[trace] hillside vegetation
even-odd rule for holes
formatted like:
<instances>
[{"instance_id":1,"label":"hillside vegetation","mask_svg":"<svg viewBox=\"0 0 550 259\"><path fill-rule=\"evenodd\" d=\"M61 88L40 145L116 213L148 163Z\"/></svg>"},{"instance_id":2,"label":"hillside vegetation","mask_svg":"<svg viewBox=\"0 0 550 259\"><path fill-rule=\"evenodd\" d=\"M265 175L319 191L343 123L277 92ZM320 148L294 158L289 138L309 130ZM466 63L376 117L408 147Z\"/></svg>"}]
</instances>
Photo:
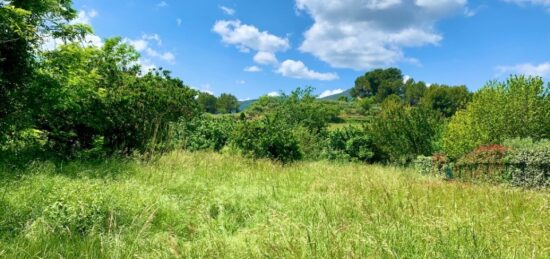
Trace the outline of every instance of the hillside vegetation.
<instances>
[{"instance_id":1,"label":"hillside vegetation","mask_svg":"<svg viewBox=\"0 0 550 259\"><path fill-rule=\"evenodd\" d=\"M336 164L325 162L301 162L288 166L212 153L173 152L154 162L146 163L112 160L95 163L78 161L62 164L38 162L19 170L2 168L2 192L0 196L0 257L19 258L39 257L52 258L125 258L195 257L226 258L352 258L381 257L430 258L548 258L550 254L550 193L445 181L438 178L422 176L408 169L357 164Z\"/></svg>"}]
</instances>

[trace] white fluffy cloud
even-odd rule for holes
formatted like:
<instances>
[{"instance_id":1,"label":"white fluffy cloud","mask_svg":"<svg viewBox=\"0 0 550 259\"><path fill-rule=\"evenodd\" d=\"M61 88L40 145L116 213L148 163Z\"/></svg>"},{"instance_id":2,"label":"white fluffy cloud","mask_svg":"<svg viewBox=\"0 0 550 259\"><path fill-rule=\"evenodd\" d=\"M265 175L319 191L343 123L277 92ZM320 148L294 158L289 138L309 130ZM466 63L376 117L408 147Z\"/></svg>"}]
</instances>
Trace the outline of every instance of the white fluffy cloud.
<instances>
[{"instance_id":1,"label":"white fluffy cloud","mask_svg":"<svg viewBox=\"0 0 550 259\"><path fill-rule=\"evenodd\" d=\"M327 90L321 93L318 97L319 98L323 98L334 95L339 94L344 92L346 90L340 89L335 89L333 90Z\"/></svg>"},{"instance_id":2,"label":"white fluffy cloud","mask_svg":"<svg viewBox=\"0 0 550 259\"><path fill-rule=\"evenodd\" d=\"M545 63L537 64L532 64L528 63L509 66L499 66L496 68L497 72L500 76L507 74L518 74L534 76L550 77L550 61Z\"/></svg>"},{"instance_id":3,"label":"white fluffy cloud","mask_svg":"<svg viewBox=\"0 0 550 259\"><path fill-rule=\"evenodd\" d=\"M226 14L231 16L235 15L236 11L234 9L224 6L219 6L220 9Z\"/></svg>"},{"instance_id":4,"label":"white fluffy cloud","mask_svg":"<svg viewBox=\"0 0 550 259\"><path fill-rule=\"evenodd\" d=\"M76 19L71 22L71 23L76 24L86 24L91 25L91 20L97 16L98 14L99 13L95 10L93 9L89 11L82 10L78 12L78 15Z\"/></svg>"},{"instance_id":5,"label":"white fluffy cloud","mask_svg":"<svg viewBox=\"0 0 550 259\"><path fill-rule=\"evenodd\" d=\"M272 97L277 97L282 95L278 92L274 91L269 93L268 92L267 96Z\"/></svg>"},{"instance_id":6,"label":"white fluffy cloud","mask_svg":"<svg viewBox=\"0 0 550 259\"><path fill-rule=\"evenodd\" d=\"M261 31L253 25L242 24L239 20L226 21L217 21L212 30L221 36L224 43L234 45L242 52L248 53L252 50L258 52L254 57L254 61L259 64L272 64L277 63L277 59L274 53L281 51L286 51L290 46L288 39L276 36L266 31Z\"/></svg>"},{"instance_id":7,"label":"white fluffy cloud","mask_svg":"<svg viewBox=\"0 0 550 259\"><path fill-rule=\"evenodd\" d=\"M157 51L153 48L151 43L156 43L157 47L162 45L162 40L158 34L143 34L141 38L137 39L129 39L127 38L122 41L133 46L137 51L142 53L152 58L157 58L165 61L170 63L174 63L176 58L174 54L168 51L162 52Z\"/></svg>"},{"instance_id":8,"label":"white fluffy cloud","mask_svg":"<svg viewBox=\"0 0 550 259\"><path fill-rule=\"evenodd\" d=\"M403 48L410 47L419 47L431 44L438 44L443 38L434 28L437 21L452 14L464 12L467 0L296 0L297 9L308 13L313 18L314 23L310 29L304 33L304 40L300 47L301 51L311 54L334 67L358 69L368 69L373 67L390 65L399 62L415 60L404 55Z\"/></svg>"},{"instance_id":9,"label":"white fluffy cloud","mask_svg":"<svg viewBox=\"0 0 550 259\"><path fill-rule=\"evenodd\" d=\"M333 73L322 73L314 71L305 66L305 64L301 61L289 60L285 60L287 61L282 62L276 72L286 77L296 78L298 79L319 80L326 81L335 80L339 78L337 74Z\"/></svg>"},{"instance_id":10,"label":"white fluffy cloud","mask_svg":"<svg viewBox=\"0 0 550 259\"><path fill-rule=\"evenodd\" d=\"M245 67L244 70L246 72L254 73L256 72L260 72L263 70L260 67L256 66L248 66L250 67Z\"/></svg>"},{"instance_id":11,"label":"white fluffy cloud","mask_svg":"<svg viewBox=\"0 0 550 259\"><path fill-rule=\"evenodd\" d=\"M270 52L266 52L260 51L255 55L253 59L254 61L255 62L262 65L269 65L276 64L278 63L278 59L276 58L275 54Z\"/></svg>"}]
</instances>

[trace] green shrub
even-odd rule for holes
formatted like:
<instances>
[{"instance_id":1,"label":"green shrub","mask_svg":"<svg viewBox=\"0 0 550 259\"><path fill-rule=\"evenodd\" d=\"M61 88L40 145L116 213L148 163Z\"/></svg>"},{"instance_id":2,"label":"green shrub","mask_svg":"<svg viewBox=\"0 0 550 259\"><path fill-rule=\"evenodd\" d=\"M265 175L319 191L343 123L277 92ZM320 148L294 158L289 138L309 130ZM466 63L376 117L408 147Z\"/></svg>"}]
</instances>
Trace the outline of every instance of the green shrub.
<instances>
[{"instance_id":1,"label":"green shrub","mask_svg":"<svg viewBox=\"0 0 550 259\"><path fill-rule=\"evenodd\" d=\"M442 140L444 150L452 159L457 159L477 147L494 143L501 143L506 139L518 137L525 138L529 137L536 140L550 137L550 88L546 86L541 78L531 77L515 76L502 83L498 82L492 82L473 95L473 101L468 104L466 109L457 113L451 120L446 129Z\"/></svg>"},{"instance_id":2,"label":"green shrub","mask_svg":"<svg viewBox=\"0 0 550 259\"><path fill-rule=\"evenodd\" d=\"M482 146L469 153L457 161L453 176L456 178L467 181L501 182L505 182L506 163L505 158L509 150L507 147L500 145L490 145L486 146Z\"/></svg>"},{"instance_id":3,"label":"green shrub","mask_svg":"<svg viewBox=\"0 0 550 259\"><path fill-rule=\"evenodd\" d=\"M364 130L352 127L348 127L343 129L330 132L327 137L323 154L327 159L334 160L343 160L367 162L367 163L382 162L385 160L385 156L375 144L372 137Z\"/></svg>"},{"instance_id":4,"label":"green shrub","mask_svg":"<svg viewBox=\"0 0 550 259\"><path fill-rule=\"evenodd\" d=\"M506 159L509 164L508 173L507 177L511 184L515 186L530 187L550 187L550 140L542 140L534 143L531 139L514 139L505 141L505 145L508 145L511 149Z\"/></svg>"},{"instance_id":5,"label":"green shrub","mask_svg":"<svg viewBox=\"0 0 550 259\"><path fill-rule=\"evenodd\" d=\"M370 125L370 131L373 135L377 144L383 151L389 155L390 161L398 163L406 164L410 162L420 155L429 156L438 150L438 143L442 127L442 122L440 117L435 111L421 107L412 107L403 103L398 96L391 96L382 103L380 112Z\"/></svg>"},{"instance_id":6,"label":"green shrub","mask_svg":"<svg viewBox=\"0 0 550 259\"><path fill-rule=\"evenodd\" d=\"M174 141L176 145L190 151L206 150L221 151L228 143L232 133L236 126L236 120L232 117L216 117L204 115L189 121L180 121L177 125L175 131Z\"/></svg>"},{"instance_id":7,"label":"green shrub","mask_svg":"<svg viewBox=\"0 0 550 259\"><path fill-rule=\"evenodd\" d=\"M232 138L232 144L237 148L245 155L257 158L268 158L272 160L284 163L292 162L302 158L298 141L294 136L292 130L284 121L277 117L266 117L262 119L250 121L244 121L239 124Z\"/></svg>"},{"instance_id":8,"label":"green shrub","mask_svg":"<svg viewBox=\"0 0 550 259\"><path fill-rule=\"evenodd\" d=\"M428 175L442 176L448 179L452 178L452 165L446 156L442 154L436 154L432 156L418 156L413 162L414 167L418 170L421 174Z\"/></svg>"}]
</instances>

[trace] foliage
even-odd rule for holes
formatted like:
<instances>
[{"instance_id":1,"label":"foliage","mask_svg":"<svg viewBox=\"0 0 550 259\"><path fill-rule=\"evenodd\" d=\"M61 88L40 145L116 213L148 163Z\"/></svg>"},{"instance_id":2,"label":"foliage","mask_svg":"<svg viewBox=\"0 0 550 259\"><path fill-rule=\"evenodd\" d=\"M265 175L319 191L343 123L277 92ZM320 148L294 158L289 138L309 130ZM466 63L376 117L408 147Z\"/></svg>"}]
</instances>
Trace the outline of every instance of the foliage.
<instances>
[{"instance_id":1,"label":"foliage","mask_svg":"<svg viewBox=\"0 0 550 259\"><path fill-rule=\"evenodd\" d=\"M425 83L421 81L419 82L415 82L414 79L410 79L405 83L404 90L404 102L410 105L415 106L419 104L427 89L427 87Z\"/></svg>"},{"instance_id":2,"label":"foliage","mask_svg":"<svg viewBox=\"0 0 550 259\"><path fill-rule=\"evenodd\" d=\"M356 79L355 85L351 92L352 96L357 98L376 97L377 102L382 102L386 98L391 95L403 96L403 76L400 70L396 68L389 68L387 69L375 69Z\"/></svg>"},{"instance_id":3,"label":"foliage","mask_svg":"<svg viewBox=\"0 0 550 259\"><path fill-rule=\"evenodd\" d=\"M240 106L239 102L236 97L230 94L224 93L219 96L216 103L218 113L224 113L222 114L229 113L235 113L239 111L239 106Z\"/></svg>"},{"instance_id":4,"label":"foliage","mask_svg":"<svg viewBox=\"0 0 550 259\"><path fill-rule=\"evenodd\" d=\"M444 85L436 85L434 84L427 88L424 93L420 101L421 105L439 112L446 117L450 117L456 113L459 109L464 109L471 99L471 94L465 86L458 86L452 87Z\"/></svg>"},{"instance_id":5,"label":"foliage","mask_svg":"<svg viewBox=\"0 0 550 259\"><path fill-rule=\"evenodd\" d=\"M81 39L92 30L87 26L70 24L68 22L76 17L76 10L71 6L72 1L66 0L32 1L13 0L4 2L0 7L0 143L5 141L4 136L30 124L27 120L28 111L24 102L26 98L21 94L33 80L34 70L37 65L36 53L46 37L68 40Z\"/></svg>"},{"instance_id":6,"label":"foliage","mask_svg":"<svg viewBox=\"0 0 550 259\"><path fill-rule=\"evenodd\" d=\"M511 149L506 158L507 162L510 166L507 177L512 185L526 187L550 187L550 140L543 140L536 142L531 139L514 139L503 142Z\"/></svg>"},{"instance_id":7,"label":"foliage","mask_svg":"<svg viewBox=\"0 0 550 259\"><path fill-rule=\"evenodd\" d=\"M395 96L386 99L382 104L380 113L374 119L370 125L371 131L375 139L377 144L383 151L389 155L391 161L395 162L404 163L410 162L419 155L431 155L438 149L437 144L441 130L442 124L440 118L434 111L420 107L411 107L403 103L399 97Z\"/></svg>"},{"instance_id":8,"label":"foliage","mask_svg":"<svg viewBox=\"0 0 550 259\"><path fill-rule=\"evenodd\" d=\"M69 155L81 150L90 149L100 136L103 141L103 146L110 151L130 154L134 151L142 152L155 150L168 141L170 124L182 118L192 118L195 114L198 107L194 98L195 92L182 84L181 80L172 78L168 71L153 71L144 75L140 74L140 67L136 65L139 54L133 49L117 38L107 40L101 49L93 47L83 47L77 44L67 44L54 51L44 54L43 62L32 85L28 89L25 95L29 96L28 105L32 110L34 126L45 133L48 139L50 148L58 154Z\"/></svg>"},{"instance_id":9,"label":"foliage","mask_svg":"<svg viewBox=\"0 0 550 259\"><path fill-rule=\"evenodd\" d=\"M508 151L507 147L500 145L488 145L479 147L464 156L457 161L452 177L465 181L493 182L498 183L505 182L504 174L507 166L505 162L505 158Z\"/></svg>"},{"instance_id":10,"label":"foliage","mask_svg":"<svg viewBox=\"0 0 550 259\"><path fill-rule=\"evenodd\" d=\"M236 130L232 139L232 144L240 150L246 155L256 158L266 158L285 163L292 162L298 160L302 157L298 141L294 136L291 128L284 120L279 117L273 117L269 116L259 120L245 121L238 125Z\"/></svg>"},{"instance_id":11,"label":"foliage","mask_svg":"<svg viewBox=\"0 0 550 259\"><path fill-rule=\"evenodd\" d=\"M189 120L182 120L177 124L173 138L176 143L176 145L190 151L205 150L221 151L229 142L237 123L235 119L231 117L216 117L205 115Z\"/></svg>"},{"instance_id":12,"label":"foliage","mask_svg":"<svg viewBox=\"0 0 550 259\"><path fill-rule=\"evenodd\" d=\"M204 92L200 92L197 97L197 101L199 106L203 112L205 112L213 114L217 113L217 98L213 95L209 93Z\"/></svg>"},{"instance_id":13,"label":"foliage","mask_svg":"<svg viewBox=\"0 0 550 259\"><path fill-rule=\"evenodd\" d=\"M446 153L451 157L455 159L467 153L476 147L494 143L500 143L506 139L517 137L525 138L530 137L536 140L549 137L550 131L550 100L549 89L540 78L532 77L515 76L510 78L505 82L492 82L475 94L472 102L468 104L466 110L460 111L453 117L448 125L443 137L443 146Z\"/></svg>"},{"instance_id":14,"label":"foliage","mask_svg":"<svg viewBox=\"0 0 550 259\"><path fill-rule=\"evenodd\" d=\"M118 87L108 92L106 103L107 110L106 115L107 120L104 132L105 146L114 151L130 154L134 151L153 151L170 141L170 125L180 120L189 120L196 116L197 108L194 91L187 87L178 79L171 78L168 73L161 74L157 73L150 73L137 79L124 87Z\"/></svg>"},{"instance_id":15,"label":"foliage","mask_svg":"<svg viewBox=\"0 0 550 259\"><path fill-rule=\"evenodd\" d=\"M381 150L376 146L372 137L364 130L353 127L346 127L346 128L333 131L328 133L327 139L323 153L324 157L331 160L344 160L365 162L369 163L380 162L384 162L385 157Z\"/></svg>"}]
</instances>

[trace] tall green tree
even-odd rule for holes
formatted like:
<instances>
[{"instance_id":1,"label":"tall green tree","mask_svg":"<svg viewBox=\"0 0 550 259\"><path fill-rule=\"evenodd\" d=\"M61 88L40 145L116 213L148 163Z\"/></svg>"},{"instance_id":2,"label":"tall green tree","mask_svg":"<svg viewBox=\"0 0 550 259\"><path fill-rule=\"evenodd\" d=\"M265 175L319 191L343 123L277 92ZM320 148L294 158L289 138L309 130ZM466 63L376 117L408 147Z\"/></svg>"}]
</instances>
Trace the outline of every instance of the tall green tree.
<instances>
[{"instance_id":1,"label":"tall green tree","mask_svg":"<svg viewBox=\"0 0 550 259\"><path fill-rule=\"evenodd\" d=\"M6 0L0 6L0 139L8 133L8 127L13 130L15 126L24 123L27 113L25 102L26 97L20 92L33 80L34 70L37 61L36 56L45 39L59 38L69 41L84 37L84 35L91 32L90 26L72 24L68 22L77 17L77 12L72 6L72 0L54 0L40 1L18 0Z\"/></svg>"},{"instance_id":2,"label":"tall green tree","mask_svg":"<svg viewBox=\"0 0 550 259\"><path fill-rule=\"evenodd\" d=\"M360 98L371 97L375 96L377 101L382 102L387 97L393 94L400 96L403 96L404 78L400 69L394 68L389 68L387 69L375 69L356 79L355 85L352 89L351 94L353 97Z\"/></svg>"},{"instance_id":3,"label":"tall green tree","mask_svg":"<svg viewBox=\"0 0 550 259\"><path fill-rule=\"evenodd\" d=\"M550 137L550 86L545 84L542 78L535 77L513 76L504 82L491 82L473 95L473 100L467 106L465 110L459 112L453 117L448 125L443 138L443 146L446 153L453 158L457 158L481 145L492 144L498 144L509 138L530 138L537 140Z\"/></svg>"},{"instance_id":4,"label":"tall green tree","mask_svg":"<svg viewBox=\"0 0 550 259\"><path fill-rule=\"evenodd\" d=\"M405 102L413 106L415 106L419 104L427 89L427 87L425 83L421 81L419 82L415 82L414 79L410 79L405 83L404 92L404 98Z\"/></svg>"},{"instance_id":5,"label":"tall green tree","mask_svg":"<svg viewBox=\"0 0 550 259\"><path fill-rule=\"evenodd\" d=\"M205 112L214 114L217 113L217 98L213 95L209 93L204 92L200 92L197 98L197 101L201 110Z\"/></svg>"},{"instance_id":6,"label":"tall green tree","mask_svg":"<svg viewBox=\"0 0 550 259\"><path fill-rule=\"evenodd\" d=\"M428 108L435 110L439 112L446 117L450 117L455 114L459 110L465 108L466 106L471 100L472 95L465 86L455 86L453 87L445 85L439 85L435 84L427 88L423 96L420 101L422 105Z\"/></svg>"},{"instance_id":7,"label":"tall green tree","mask_svg":"<svg viewBox=\"0 0 550 259\"><path fill-rule=\"evenodd\" d=\"M230 94L225 93L221 94L217 101L217 109L219 113L235 113L239 111L239 102L237 98Z\"/></svg>"}]
</instances>

